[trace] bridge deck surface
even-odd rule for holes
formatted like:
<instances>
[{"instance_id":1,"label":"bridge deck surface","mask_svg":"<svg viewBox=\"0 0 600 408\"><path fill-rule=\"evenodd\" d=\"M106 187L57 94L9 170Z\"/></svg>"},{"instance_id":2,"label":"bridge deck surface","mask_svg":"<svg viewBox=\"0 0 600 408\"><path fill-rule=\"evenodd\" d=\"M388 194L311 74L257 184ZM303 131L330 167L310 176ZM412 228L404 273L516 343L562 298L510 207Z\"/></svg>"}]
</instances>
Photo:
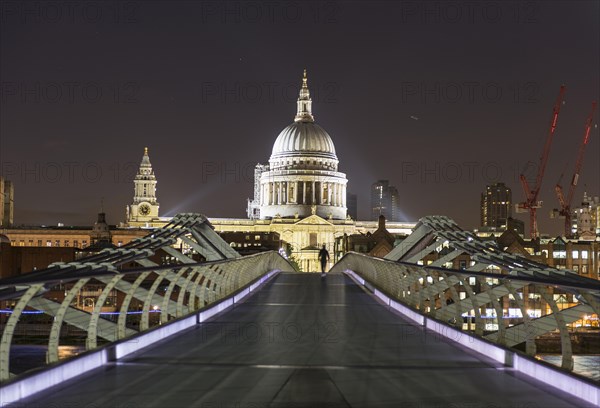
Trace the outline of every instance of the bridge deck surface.
<instances>
[{"instance_id":1,"label":"bridge deck surface","mask_svg":"<svg viewBox=\"0 0 600 408\"><path fill-rule=\"evenodd\" d=\"M388 310L345 276L333 274L322 280L318 274L281 274L255 295L209 323L198 326L144 351L22 402L18 406L143 408L150 407L204 407L208 408L283 407L446 407L465 408L484 407L539 408L586 406L553 389L519 375L483 357L474 355L432 333L411 324Z\"/></svg>"}]
</instances>

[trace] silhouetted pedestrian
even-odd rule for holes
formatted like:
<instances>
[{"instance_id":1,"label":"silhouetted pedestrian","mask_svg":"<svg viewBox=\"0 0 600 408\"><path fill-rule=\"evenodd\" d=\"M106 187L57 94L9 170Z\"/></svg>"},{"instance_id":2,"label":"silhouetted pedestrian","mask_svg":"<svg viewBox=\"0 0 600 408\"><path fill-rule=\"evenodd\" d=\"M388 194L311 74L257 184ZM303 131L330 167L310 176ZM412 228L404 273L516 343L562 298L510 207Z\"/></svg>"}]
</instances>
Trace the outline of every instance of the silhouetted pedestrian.
<instances>
[{"instance_id":1,"label":"silhouetted pedestrian","mask_svg":"<svg viewBox=\"0 0 600 408\"><path fill-rule=\"evenodd\" d=\"M325 269L326 265L330 258L329 253L326 248L325 244L324 244L321 249L318 256L321 264L322 276L323 277L325 277Z\"/></svg>"}]
</instances>

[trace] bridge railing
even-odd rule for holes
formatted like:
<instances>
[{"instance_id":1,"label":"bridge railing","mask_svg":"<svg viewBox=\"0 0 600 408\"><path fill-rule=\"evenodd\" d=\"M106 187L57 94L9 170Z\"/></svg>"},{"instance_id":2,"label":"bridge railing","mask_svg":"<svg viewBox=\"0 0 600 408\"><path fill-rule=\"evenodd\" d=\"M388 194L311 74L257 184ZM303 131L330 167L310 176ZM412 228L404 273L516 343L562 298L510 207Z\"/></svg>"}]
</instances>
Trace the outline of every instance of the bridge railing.
<instances>
[{"instance_id":1,"label":"bridge railing","mask_svg":"<svg viewBox=\"0 0 600 408\"><path fill-rule=\"evenodd\" d=\"M14 376L11 371L11 349L14 344L33 341L28 325L33 322L38 330L41 325L48 328L35 340L39 344L47 344L46 364L58 362L60 344L76 345L88 351L110 342L121 340L191 314L239 291L272 271L292 271L290 264L276 252L266 252L244 257L198 263L185 262L163 266L154 264L150 266L119 270L112 263L71 263L51 266L52 273L35 272L19 277L17 284L10 280L0 280L0 299L2 336L0 344L0 381L4 382ZM70 331L86 335L65 337L64 326L79 329ZM60 268L71 272L61 274Z\"/></svg>"},{"instance_id":2,"label":"bridge railing","mask_svg":"<svg viewBox=\"0 0 600 408\"><path fill-rule=\"evenodd\" d=\"M536 353L536 339L551 332L559 337L563 368L572 371L574 366L572 337L569 328L576 323L600 315L600 282L590 279L583 281L579 279L558 279L541 274L529 277L441 268L387 260L351 252L347 254L332 268L331 272L351 272L364 280L365 284L406 306L417 320L423 315L505 347L525 346L524 351L533 357ZM590 333L597 345L600 340L600 329Z\"/></svg>"}]
</instances>

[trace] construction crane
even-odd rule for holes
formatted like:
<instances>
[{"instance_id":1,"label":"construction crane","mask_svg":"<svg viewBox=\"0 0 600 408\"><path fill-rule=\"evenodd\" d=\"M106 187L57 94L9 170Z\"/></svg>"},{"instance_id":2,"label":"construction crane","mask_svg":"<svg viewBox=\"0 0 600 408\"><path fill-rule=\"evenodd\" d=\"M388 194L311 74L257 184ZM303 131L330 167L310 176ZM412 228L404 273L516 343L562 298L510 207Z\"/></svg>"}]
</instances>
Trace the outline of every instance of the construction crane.
<instances>
[{"instance_id":1,"label":"construction crane","mask_svg":"<svg viewBox=\"0 0 600 408\"><path fill-rule=\"evenodd\" d=\"M591 111L586 121L583 139L580 145L573 175L566 200L564 195L562 186L560 184L560 180L555 187L555 191L559 202L560 208L553 211L554 216L558 215L565 218L565 237L572 238L572 228L571 221L572 219L571 204L581 171L586 147L588 143L593 120L594 111L595 111L597 102L593 101Z\"/></svg>"},{"instance_id":2,"label":"construction crane","mask_svg":"<svg viewBox=\"0 0 600 408\"><path fill-rule=\"evenodd\" d=\"M517 204L516 209L517 212L525 212L529 211L530 217L530 235L533 240L538 237L537 219L536 215L537 209L542 207L542 201L538 201L538 196L540 191L545 169L548 159L553 137L557 124L558 117L566 89L565 85L561 85L559 94L553 107L553 114L547 138L541 155L537 174L533 188L530 188L529 184L524 174L520 174L520 179L525 195L525 201Z\"/></svg>"}]
</instances>

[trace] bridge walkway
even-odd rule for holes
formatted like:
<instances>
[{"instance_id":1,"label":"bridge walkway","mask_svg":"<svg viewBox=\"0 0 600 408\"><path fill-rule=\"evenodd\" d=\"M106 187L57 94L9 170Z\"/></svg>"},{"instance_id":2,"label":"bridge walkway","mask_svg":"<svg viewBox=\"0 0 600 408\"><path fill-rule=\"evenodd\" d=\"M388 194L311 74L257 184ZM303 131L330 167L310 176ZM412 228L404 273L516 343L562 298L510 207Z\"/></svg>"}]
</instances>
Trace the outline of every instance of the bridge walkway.
<instances>
[{"instance_id":1,"label":"bridge walkway","mask_svg":"<svg viewBox=\"0 0 600 408\"><path fill-rule=\"evenodd\" d=\"M254 407L462 407L561 408L589 406L567 395L466 350L408 322L382 305L343 274L330 274L324 280L317 274L298 274L282 273L246 301L208 323L193 328L130 357L20 402L15 406L98 407L128 408L165 407L239 408Z\"/></svg>"}]
</instances>

